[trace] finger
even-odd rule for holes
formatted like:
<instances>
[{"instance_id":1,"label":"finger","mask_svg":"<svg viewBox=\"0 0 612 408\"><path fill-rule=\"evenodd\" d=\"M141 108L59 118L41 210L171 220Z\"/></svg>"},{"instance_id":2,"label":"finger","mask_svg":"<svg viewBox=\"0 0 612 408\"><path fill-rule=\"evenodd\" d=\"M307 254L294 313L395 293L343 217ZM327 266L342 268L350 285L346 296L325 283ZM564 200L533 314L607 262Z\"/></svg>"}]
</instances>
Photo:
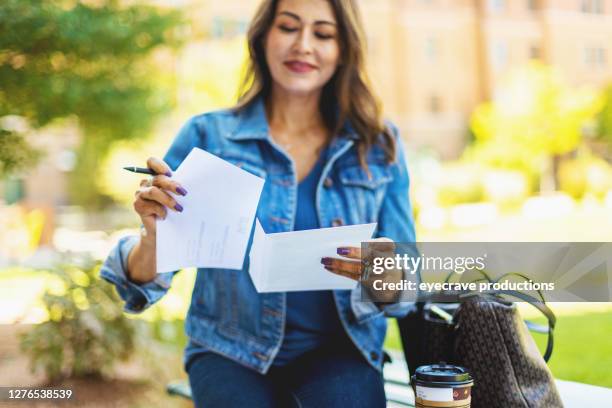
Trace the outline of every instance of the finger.
<instances>
[{"instance_id":1,"label":"finger","mask_svg":"<svg viewBox=\"0 0 612 408\"><path fill-rule=\"evenodd\" d=\"M170 191L180 195L184 196L188 193L179 183L174 181L166 175L158 175L153 177L152 185L158 187L163 190Z\"/></svg>"},{"instance_id":2,"label":"finger","mask_svg":"<svg viewBox=\"0 0 612 408\"><path fill-rule=\"evenodd\" d=\"M169 177L171 177L172 173L170 168L164 161L154 157L150 157L147 161L147 167L152 170L156 172L154 173L160 174L164 174Z\"/></svg>"},{"instance_id":3,"label":"finger","mask_svg":"<svg viewBox=\"0 0 612 408\"><path fill-rule=\"evenodd\" d=\"M352 279L356 281L360 281L361 276L347 271L345 270L336 269L326 266L324 266L325 269L332 273Z\"/></svg>"},{"instance_id":4,"label":"finger","mask_svg":"<svg viewBox=\"0 0 612 408\"><path fill-rule=\"evenodd\" d=\"M134 208L137 213L142 217L155 216L162 219L166 219L167 213L166 208L162 205L154 201L138 199L134 203Z\"/></svg>"},{"instance_id":5,"label":"finger","mask_svg":"<svg viewBox=\"0 0 612 408\"><path fill-rule=\"evenodd\" d=\"M337 254L351 259L361 259L361 248L359 247L340 247L338 248L337 249Z\"/></svg>"},{"instance_id":6,"label":"finger","mask_svg":"<svg viewBox=\"0 0 612 408\"><path fill-rule=\"evenodd\" d=\"M138 197L145 200L149 200L157 202L167 207L179 212L183 212L183 207L175 201L175 199L165 192L157 187L153 186L151 187L141 187L139 191Z\"/></svg>"},{"instance_id":7,"label":"finger","mask_svg":"<svg viewBox=\"0 0 612 408\"><path fill-rule=\"evenodd\" d=\"M321 263L327 268L332 269L334 273L341 274L358 280L361 276L361 262L351 261L328 257L323 257Z\"/></svg>"}]
</instances>

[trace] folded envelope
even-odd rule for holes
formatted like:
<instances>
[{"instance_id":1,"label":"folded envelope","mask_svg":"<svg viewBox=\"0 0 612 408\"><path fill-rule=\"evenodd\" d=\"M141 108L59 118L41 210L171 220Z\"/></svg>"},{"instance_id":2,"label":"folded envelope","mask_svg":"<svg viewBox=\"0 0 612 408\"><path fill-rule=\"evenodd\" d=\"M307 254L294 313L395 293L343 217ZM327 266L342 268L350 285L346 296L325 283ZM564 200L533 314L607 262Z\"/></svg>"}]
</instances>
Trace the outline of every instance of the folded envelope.
<instances>
[{"instance_id":1,"label":"folded envelope","mask_svg":"<svg viewBox=\"0 0 612 408\"><path fill-rule=\"evenodd\" d=\"M257 219L250 255L250 263L249 272L258 293L269 292L319 290L342 289L354 289L358 283L351 279L327 271L321 263L321 257L338 257L336 250L342 246L360 246L361 242L370 240L376 227L376 223L289 232L266 234Z\"/></svg>"},{"instance_id":2,"label":"folded envelope","mask_svg":"<svg viewBox=\"0 0 612 408\"><path fill-rule=\"evenodd\" d=\"M242 269L252 226L261 193L264 183L264 179L257 177L210 153L194 147L171 177L189 192L185 197L170 193L184 208L183 212L168 211L166 220L157 219L156 250L157 272L168 272L187 267L198 267Z\"/></svg>"}]
</instances>

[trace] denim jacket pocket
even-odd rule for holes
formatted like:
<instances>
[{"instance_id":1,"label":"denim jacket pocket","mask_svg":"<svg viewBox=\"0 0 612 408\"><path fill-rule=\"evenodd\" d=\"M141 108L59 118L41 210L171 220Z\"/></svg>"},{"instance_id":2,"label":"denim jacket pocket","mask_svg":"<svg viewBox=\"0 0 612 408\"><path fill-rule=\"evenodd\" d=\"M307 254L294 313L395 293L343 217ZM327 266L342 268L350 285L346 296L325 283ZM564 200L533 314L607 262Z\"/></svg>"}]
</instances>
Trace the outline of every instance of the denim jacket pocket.
<instances>
[{"instance_id":1,"label":"denim jacket pocket","mask_svg":"<svg viewBox=\"0 0 612 408\"><path fill-rule=\"evenodd\" d=\"M382 185L389 183L392 178L391 173L387 166L379 165L369 165L370 176L361 166L352 166L343 168L339 170L339 176L341 181L344 185L362 187L368 189L375 189Z\"/></svg>"},{"instance_id":2,"label":"denim jacket pocket","mask_svg":"<svg viewBox=\"0 0 612 408\"><path fill-rule=\"evenodd\" d=\"M392 179L391 173L387 166L373 164L369 166L370 175L363 169L359 166L352 166L339 169L338 174L342 187L342 193L345 198L345 202L349 203L347 210L349 224L376 222L381 205L386 191L386 187Z\"/></svg>"}]
</instances>

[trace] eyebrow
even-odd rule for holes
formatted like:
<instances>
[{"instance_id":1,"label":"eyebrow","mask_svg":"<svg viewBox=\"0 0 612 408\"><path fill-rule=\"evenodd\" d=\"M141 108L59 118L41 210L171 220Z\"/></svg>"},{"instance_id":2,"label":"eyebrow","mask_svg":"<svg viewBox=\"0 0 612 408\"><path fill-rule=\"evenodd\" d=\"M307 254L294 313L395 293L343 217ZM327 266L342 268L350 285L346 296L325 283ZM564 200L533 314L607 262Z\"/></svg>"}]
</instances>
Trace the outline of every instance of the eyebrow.
<instances>
[{"instance_id":1,"label":"eyebrow","mask_svg":"<svg viewBox=\"0 0 612 408\"><path fill-rule=\"evenodd\" d=\"M292 13L288 11L282 11L277 14L279 15L286 15L295 19L301 22L301 18L296 14ZM333 22L325 20L316 20L313 24L317 25L325 24L335 26L337 25Z\"/></svg>"}]
</instances>

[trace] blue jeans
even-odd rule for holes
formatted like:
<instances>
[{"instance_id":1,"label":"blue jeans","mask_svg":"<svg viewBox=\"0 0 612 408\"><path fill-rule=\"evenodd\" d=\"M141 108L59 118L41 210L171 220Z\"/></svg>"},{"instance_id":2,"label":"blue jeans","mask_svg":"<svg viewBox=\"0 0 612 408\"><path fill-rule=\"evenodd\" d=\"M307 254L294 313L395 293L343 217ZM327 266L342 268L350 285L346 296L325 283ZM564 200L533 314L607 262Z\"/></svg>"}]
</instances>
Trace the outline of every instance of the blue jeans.
<instances>
[{"instance_id":1,"label":"blue jeans","mask_svg":"<svg viewBox=\"0 0 612 408\"><path fill-rule=\"evenodd\" d=\"M378 371L371 367L352 344L343 343L327 346L307 353L285 366L274 366L264 375L243 366L225 357L209 352L202 353L194 356L187 366L194 402L197 408L225 408L316 407L384 408L386 404L383 377Z\"/></svg>"}]
</instances>

